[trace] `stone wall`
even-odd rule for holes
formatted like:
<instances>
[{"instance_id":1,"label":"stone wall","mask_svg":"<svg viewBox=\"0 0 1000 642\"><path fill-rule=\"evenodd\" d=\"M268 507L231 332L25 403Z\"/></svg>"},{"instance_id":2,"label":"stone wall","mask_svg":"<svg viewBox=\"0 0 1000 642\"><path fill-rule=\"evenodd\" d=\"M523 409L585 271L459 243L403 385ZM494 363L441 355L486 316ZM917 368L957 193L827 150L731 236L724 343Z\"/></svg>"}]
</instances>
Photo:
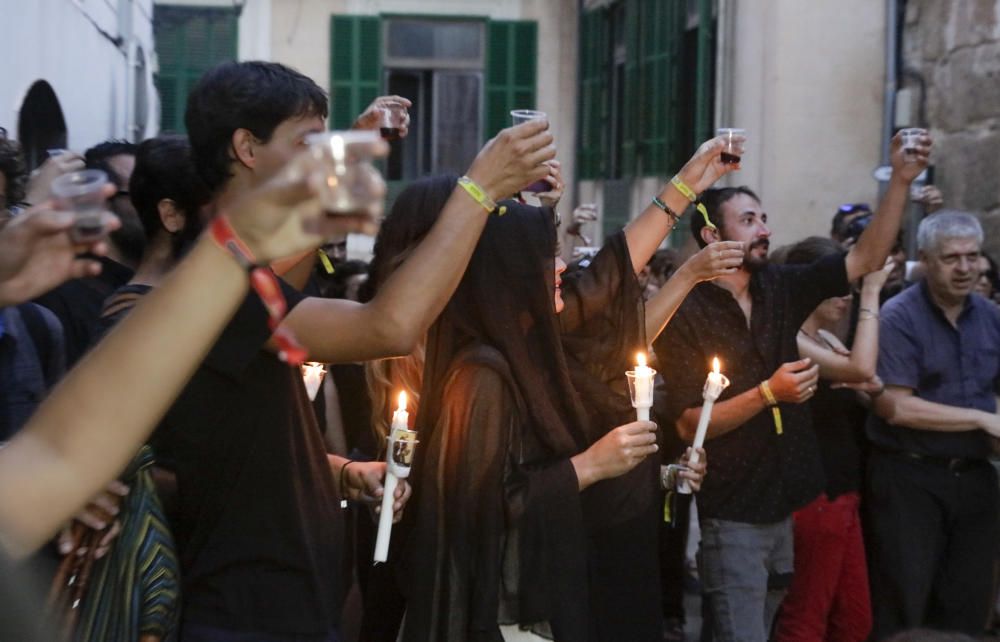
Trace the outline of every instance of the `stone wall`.
<instances>
[{"instance_id":1,"label":"stone wall","mask_svg":"<svg viewBox=\"0 0 1000 642\"><path fill-rule=\"evenodd\" d=\"M986 248L993 256L1000 256L1000 0L908 0L903 42L905 67L919 73L926 82L926 123L935 138L936 149L933 155L936 172L935 180L944 194L946 206L969 210L981 214L986 234ZM917 88L918 84L911 78L906 81L906 87Z\"/></svg>"}]
</instances>

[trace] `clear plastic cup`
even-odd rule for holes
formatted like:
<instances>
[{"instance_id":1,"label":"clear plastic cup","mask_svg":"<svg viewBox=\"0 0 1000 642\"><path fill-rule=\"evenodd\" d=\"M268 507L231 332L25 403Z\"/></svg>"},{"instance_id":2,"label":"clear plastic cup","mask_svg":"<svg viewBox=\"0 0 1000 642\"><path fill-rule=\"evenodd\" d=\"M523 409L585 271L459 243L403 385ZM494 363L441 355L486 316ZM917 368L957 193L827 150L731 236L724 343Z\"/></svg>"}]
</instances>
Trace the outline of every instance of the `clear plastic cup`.
<instances>
[{"instance_id":1,"label":"clear plastic cup","mask_svg":"<svg viewBox=\"0 0 1000 642\"><path fill-rule=\"evenodd\" d=\"M916 148L919 143L919 138L927 133L925 129L919 128L907 128L900 130L903 150L907 161L916 161Z\"/></svg>"},{"instance_id":2,"label":"clear plastic cup","mask_svg":"<svg viewBox=\"0 0 1000 642\"><path fill-rule=\"evenodd\" d=\"M348 131L335 131L312 135L307 138L311 153L326 166L326 177L319 189L319 199L327 213L331 215L369 213L374 216L379 211L386 191L385 181L372 162L384 144L380 141L378 133L370 130L352 130Z\"/></svg>"},{"instance_id":3,"label":"clear plastic cup","mask_svg":"<svg viewBox=\"0 0 1000 642\"><path fill-rule=\"evenodd\" d=\"M516 126L528 121L543 119L547 118L547 114L541 111L528 109L520 109L509 112L512 118L512 124Z\"/></svg>"},{"instance_id":4,"label":"clear plastic cup","mask_svg":"<svg viewBox=\"0 0 1000 642\"><path fill-rule=\"evenodd\" d=\"M722 136L725 140L725 146L723 149L721 157L722 162L728 164L738 164L744 152L744 147L746 140L746 130L739 128L718 128L716 131L716 137Z\"/></svg>"},{"instance_id":5,"label":"clear plastic cup","mask_svg":"<svg viewBox=\"0 0 1000 642\"><path fill-rule=\"evenodd\" d=\"M96 240L104 236L104 226L103 215L107 211L104 187L108 182L108 175L101 170L87 169L61 175L52 182L51 191L61 208L74 211L75 220L71 235L74 241L83 243Z\"/></svg>"},{"instance_id":6,"label":"clear plastic cup","mask_svg":"<svg viewBox=\"0 0 1000 642\"><path fill-rule=\"evenodd\" d=\"M396 101L388 101L381 104L380 107L382 118L380 125L380 133L383 139L390 142L400 139L400 130L403 125L408 114L407 107L402 102Z\"/></svg>"}]
</instances>

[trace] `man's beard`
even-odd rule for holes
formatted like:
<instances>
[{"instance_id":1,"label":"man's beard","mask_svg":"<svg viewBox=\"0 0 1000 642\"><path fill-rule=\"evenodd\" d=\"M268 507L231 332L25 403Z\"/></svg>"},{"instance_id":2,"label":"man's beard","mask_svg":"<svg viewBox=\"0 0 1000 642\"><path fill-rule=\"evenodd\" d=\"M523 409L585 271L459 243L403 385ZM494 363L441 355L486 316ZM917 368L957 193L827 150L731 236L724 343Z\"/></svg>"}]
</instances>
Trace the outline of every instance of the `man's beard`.
<instances>
[{"instance_id":1,"label":"man's beard","mask_svg":"<svg viewBox=\"0 0 1000 642\"><path fill-rule=\"evenodd\" d=\"M753 273L761 270L768 265L768 257L766 252L769 248L769 239L761 239L752 243L746 250L743 263L743 267L749 272ZM756 256L752 253L758 248L762 248L766 251L763 257Z\"/></svg>"}]
</instances>

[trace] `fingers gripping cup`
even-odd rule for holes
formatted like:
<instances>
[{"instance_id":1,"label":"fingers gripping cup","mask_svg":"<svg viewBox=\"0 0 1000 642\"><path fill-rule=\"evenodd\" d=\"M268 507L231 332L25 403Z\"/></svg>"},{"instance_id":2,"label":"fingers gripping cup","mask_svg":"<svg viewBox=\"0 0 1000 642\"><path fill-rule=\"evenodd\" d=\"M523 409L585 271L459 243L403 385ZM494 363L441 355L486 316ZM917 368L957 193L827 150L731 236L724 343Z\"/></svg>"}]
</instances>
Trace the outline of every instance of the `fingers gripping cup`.
<instances>
[{"instance_id":1,"label":"fingers gripping cup","mask_svg":"<svg viewBox=\"0 0 1000 642\"><path fill-rule=\"evenodd\" d=\"M314 157L322 162L326 174L318 188L318 198L329 215L357 214L367 212L373 215L379 213L386 190L386 184L380 173L374 166L372 161L384 145L376 132L367 130L329 132L308 136L307 142Z\"/></svg>"},{"instance_id":2,"label":"fingers gripping cup","mask_svg":"<svg viewBox=\"0 0 1000 642\"><path fill-rule=\"evenodd\" d=\"M75 213L75 220L70 237L76 242L82 243L96 240L104 236L104 226L103 215L107 211L104 187L108 182L108 175L101 170L90 169L68 173L58 177L51 183L51 191L59 203L62 209L71 210Z\"/></svg>"},{"instance_id":3,"label":"fingers gripping cup","mask_svg":"<svg viewBox=\"0 0 1000 642\"><path fill-rule=\"evenodd\" d=\"M529 121L536 120L543 120L547 118L547 114L542 111L527 109L517 109L510 112L512 120L512 124L516 126ZM532 193L544 193L549 191L553 188L548 181L544 179L539 179L521 191Z\"/></svg>"},{"instance_id":4,"label":"fingers gripping cup","mask_svg":"<svg viewBox=\"0 0 1000 642\"><path fill-rule=\"evenodd\" d=\"M400 130L404 124L408 113L406 106L402 102L394 101L388 101L380 105L381 114L380 133L383 139L387 141L395 141L400 139Z\"/></svg>"},{"instance_id":5,"label":"fingers gripping cup","mask_svg":"<svg viewBox=\"0 0 1000 642\"><path fill-rule=\"evenodd\" d=\"M926 134L926 130L919 128L908 128L900 130L901 140L904 154L908 162L915 161L917 157L917 146L919 145L921 137Z\"/></svg>"},{"instance_id":6,"label":"fingers gripping cup","mask_svg":"<svg viewBox=\"0 0 1000 642\"><path fill-rule=\"evenodd\" d=\"M723 138L725 142L722 152L721 157L722 162L726 164L738 164L744 152L744 146L746 139L746 130L738 128L720 128L716 130L716 135Z\"/></svg>"}]
</instances>

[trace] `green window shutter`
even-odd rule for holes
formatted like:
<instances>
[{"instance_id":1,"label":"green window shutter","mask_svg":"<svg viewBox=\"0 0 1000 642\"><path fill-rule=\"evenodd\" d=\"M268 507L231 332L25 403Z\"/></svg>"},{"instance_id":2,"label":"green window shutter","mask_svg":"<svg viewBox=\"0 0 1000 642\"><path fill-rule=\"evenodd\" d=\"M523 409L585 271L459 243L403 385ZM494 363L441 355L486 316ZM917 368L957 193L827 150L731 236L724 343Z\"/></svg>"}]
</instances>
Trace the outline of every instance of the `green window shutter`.
<instances>
[{"instance_id":1,"label":"green window shutter","mask_svg":"<svg viewBox=\"0 0 1000 642\"><path fill-rule=\"evenodd\" d=\"M381 44L381 20L374 16L351 16L333 15L331 19L330 35L331 59L330 67L331 73L330 83L331 103L330 125L332 129L348 129L357 117L381 92L382 86Z\"/></svg>"},{"instance_id":2,"label":"green window shutter","mask_svg":"<svg viewBox=\"0 0 1000 642\"><path fill-rule=\"evenodd\" d=\"M159 70L154 78L161 102L161 130L182 133L186 131L184 121L187 98L191 88L205 71L221 62L236 59L238 30L236 14L230 9L155 5L153 18L155 46L159 63Z\"/></svg>"},{"instance_id":3,"label":"green window shutter","mask_svg":"<svg viewBox=\"0 0 1000 642\"><path fill-rule=\"evenodd\" d=\"M488 41L486 67L484 136L488 139L511 124L509 113L511 109L536 108L537 40L537 21L489 21L488 26Z\"/></svg>"},{"instance_id":4,"label":"green window shutter","mask_svg":"<svg viewBox=\"0 0 1000 642\"><path fill-rule=\"evenodd\" d=\"M633 99L639 95L640 49L640 2L636 0L626 0L624 33L626 55L624 69L624 96L630 97L622 107L621 176L626 177L635 176L639 165L638 158L642 148L641 142L642 134L640 127L640 101ZM645 5L650 3L646 0Z\"/></svg>"},{"instance_id":5,"label":"green window shutter","mask_svg":"<svg viewBox=\"0 0 1000 642\"><path fill-rule=\"evenodd\" d=\"M581 179L594 179L601 175L608 155L607 144L607 78L609 59L609 15L606 8L582 13L580 24L580 89L578 113L578 174Z\"/></svg>"},{"instance_id":6,"label":"green window shutter","mask_svg":"<svg viewBox=\"0 0 1000 642\"><path fill-rule=\"evenodd\" d=\"M654 0L643 5L639 51L639 89L637 94L640 107L638 123L642 149L642 161L641 174L662 176L672 169L676 169L684 159L677 158L677 151L682 151L673 136L673 124L677 122L678 102L678 80L679 50L683 31L684 5L670 0Z\"/></svg>"}]
</instances>

